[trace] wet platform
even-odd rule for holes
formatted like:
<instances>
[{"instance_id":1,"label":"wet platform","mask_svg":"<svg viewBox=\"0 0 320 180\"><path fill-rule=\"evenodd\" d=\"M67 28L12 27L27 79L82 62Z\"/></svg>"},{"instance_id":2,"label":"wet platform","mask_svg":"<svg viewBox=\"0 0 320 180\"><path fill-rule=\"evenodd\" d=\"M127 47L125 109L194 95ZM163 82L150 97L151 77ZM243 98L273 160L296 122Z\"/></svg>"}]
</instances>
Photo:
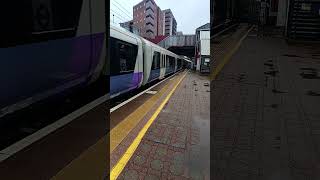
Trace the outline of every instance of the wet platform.
<instances>
[{"instance_id":1,"label":"wet platform","mask_svg":"<svg viewBox=\"0 0 320 180\"><path fill-rule=\"evenodd\" d=\"M311 179L319 179L320 175L320 115L319 111L320 103L320 46L313 44L288 44L283 38L275 37L261 37L254 29L246 37L239 48L231 57L216 77L212 82L211 107L211 119L213 135L212 164L214 170L212 175L213 179L218 180L226 179L231 180L290 179L294 180ZM224 58L219 58L217 62L222 62ZM232 51L227 51L224 56L228 55Z\"/></svg>"},{"instance_id":2,"label":"wet platform","mask_svg":"<svg viewBox=\"0 0 320 180\"><path fill-rule=\"evenodd\" d=\"M134 100L111 113L111 127L113 127L110 134L111 144L111 179L128 179L132 180L137 179L210 179L209 175L210 165L210 128L209 124L210 94L209 78L205 76L201 76L194 72L189 71L185 71L169 78L159 85L149 90L145 93Z\"/></svg>"}]
</instances>

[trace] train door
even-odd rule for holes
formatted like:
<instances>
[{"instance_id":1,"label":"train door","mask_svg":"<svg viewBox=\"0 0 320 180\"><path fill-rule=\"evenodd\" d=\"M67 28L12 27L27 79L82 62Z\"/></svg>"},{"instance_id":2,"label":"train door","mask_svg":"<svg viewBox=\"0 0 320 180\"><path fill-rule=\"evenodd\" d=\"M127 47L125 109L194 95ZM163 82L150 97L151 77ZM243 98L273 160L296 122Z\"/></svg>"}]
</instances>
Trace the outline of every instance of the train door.
<instances>
[{"instance_id":1,"label":"train door","mask_svg":"<svg viewBox=\"0 0 320 180\"><path fill-rule=\"evenodd\" d=\"M175 68L174 72L177 72L178 68L177 64L178 66L178 58L175 58Z\"/></svg>"},{"instance_id":2,"label":"train door","mask_svg":"<svg viewBox=\"0 0 320 180\"><path fill-rule=\"evenodd\" d=\"M163 52L162 50L161 59L160 74L159 79L163 79L165 77L166 69L166 64L165 60L166 62L165 54L164 56Z\"/></svg>"},{"instance_id":3,"label":"train door","mask_svg":"<svg viewBox=\"0 0 320 180\"><path fill-rule=\"evenodd\" d=\"M130 40L131 42L121 40L117 38L111 37L110 40L110 55L111 59L110 68L110 91L111 97L114 97L131 90L138 87L140 83L140 76L142 76L142 72L138 74L139 67L144 67L140 63L143 59L141 50L138 44L131 43L133 39Z\"/></svg>"},{"instance_id":4,"label":"train door","mask_svg":"<svg viewBox=\"0 0 320 180\"><path fill-rule=\"evenodd\" d=\"M151 56L151 55L145 52L143 42L139 39L137 39L138 50L137 54L135 70L134 71L133 81L134 87L136 84L138 89L143 83L145 75L144 73L145 65L145 61L147 61L147 56Z\"/></svg>"},{"instance_id":5,"label":"train door","mask_svg":"<svg viewBox=\"0 0 320 180\"><path fill-rule=\"evenodd\" d=\"M144 44L143 52L144 52L143 72L144 76L142 85L143 84L144 85L149 81L151 74L151 70L153 63L152 65L153 61L153 54L154 48L147 43Z\"/></svg>"},{"instance_id":6,"label":"train door","mask_svg":"<svg viewBox=\"0 0 320 180\"><path fill-rule=\"evenodd\" d=\"M10 108L10 112L26 107L35 102L43 99L85 82L87 78L89 70L91 58L91 49L89 9L89 0L70 0L66 1L46 0L27 0L19 2L18 6L16 1L4 1L0 8L2 13L9 15L2 23L2 29L0 47L0 58L1 56L0 69L1 74L0 79L1 85L0 92L2 95L0 98L0 108L3 112L0 116L5 115Z\"/></svg>"},{"instance_id":7,"label":"train door","mask_svg":"<svg viewBox=\"0 0 320 180\"><path fill-rule=\"evenodd\" d=\"M149 82L153 81L157 79L159 79L160 75L161 59L161 53L156 48L152 48L152 55L150 59L151 59L150 64L148 66L148 71L147 69L148 74L148 78L146 83Z\"/></svg>"}]
</instances>

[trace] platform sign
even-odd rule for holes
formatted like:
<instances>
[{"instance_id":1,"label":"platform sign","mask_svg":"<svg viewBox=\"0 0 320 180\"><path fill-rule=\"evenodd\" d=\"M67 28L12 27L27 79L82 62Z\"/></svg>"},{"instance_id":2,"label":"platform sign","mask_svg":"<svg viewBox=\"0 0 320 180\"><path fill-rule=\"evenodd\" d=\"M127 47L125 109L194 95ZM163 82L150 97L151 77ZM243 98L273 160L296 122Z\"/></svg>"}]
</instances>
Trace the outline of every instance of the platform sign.
<instances>
[{"instance_id":1,"label":"platform sign","mask_svg":"<svg viewBox=\"0 0 320 180\"><path fill-rule=\"evenodd\" d=\"M33 19L33 23L34 31L37 32L52 30L53 28L53 15L52 11L51 0L34 0L32 1Z\"/></svg>"}]
</instances>

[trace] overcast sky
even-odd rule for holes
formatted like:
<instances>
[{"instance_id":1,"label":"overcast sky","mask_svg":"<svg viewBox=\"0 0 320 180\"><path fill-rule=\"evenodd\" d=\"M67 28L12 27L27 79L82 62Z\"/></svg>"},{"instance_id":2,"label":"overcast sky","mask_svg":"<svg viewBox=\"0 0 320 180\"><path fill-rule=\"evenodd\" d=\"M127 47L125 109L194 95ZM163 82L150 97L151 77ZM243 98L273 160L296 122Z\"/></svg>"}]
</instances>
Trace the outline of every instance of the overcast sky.
<instances>
[{"instance_id":1,"label":"overcast sky","mask_svg":"<svg viewBox=\"0 0 320 180\"><path fill-rule=\"evenodd\" d=\"M194 34L196 28L200 26L210 22L210 0L155 0L156 3L162 10L167 9L171 9L176 19L177 23L177 31L181 31L185 34ZM133 12L133 6L137 4L143 0L110 0L110 22L118 25L121 21L122 22L128 21L132 19Z\"/></svg>"}]
</instances>

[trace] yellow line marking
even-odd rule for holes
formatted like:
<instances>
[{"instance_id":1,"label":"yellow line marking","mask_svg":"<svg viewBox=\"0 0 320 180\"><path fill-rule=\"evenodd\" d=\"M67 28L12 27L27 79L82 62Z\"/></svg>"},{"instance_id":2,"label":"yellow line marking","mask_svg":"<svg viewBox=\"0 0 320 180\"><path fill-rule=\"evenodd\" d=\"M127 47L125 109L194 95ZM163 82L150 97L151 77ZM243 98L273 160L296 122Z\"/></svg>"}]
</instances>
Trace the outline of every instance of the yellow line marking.
<instances>
[{"instance_id":1,"label":"yellow line marking","mask_svg":"<svg viewBox=\"0 0 320 180\"><path fill-rule=\"evenodd\" d=\"M218 75L226 64L228 63L231 58L240 47L242 43L249 33L254 27L252 26L240 40L236 45L231 51L231 52L226 55L223 59L222 61L216 68L210 76L210 80L214 80L216 79Z\"/></svg>"},{"instance_id":2,"label":"yellow line marking","mask_svg":"<svg viewBox=\"0 0 320 180\"><path fill-rule=\"evenodd\" d=\"M157 109L155 112L142 129L134 140L133 142L126 151L124 155L122 156L118 162L114 167L111 172L110 176L110 180L116 180L134 153L141 142L142 139L146 133L149 128L158 116L163 108L170 98L178 86L184 78L185 77L187 73L186 72L183 76L173 88L165 99Z\"/></svg>"},{"instance_id":3,"label":"yellow line marking","mask_svg":"<svg viewBox=\"0 0 320 180\"><path fill-rule=\"evenodd\" d=\"M154 95L142 105L133 112L123 120L115 127L110 131L110 154L114 151L119 144L125 139L130 132L151 109L156 103L161 96L167 91L171 82L167 84L155 95Z\"/></svg>"},{"instance_id":4,"label":"yellow line marking","mask_svg":"<svg viewBox=\"0 0 320 180\"><path fill-rule=\"evenodd\" d=\"M77 158L73 160L73 161L60 171L55 176L50 179L53 180L58 180L75 179L79 180L84 179L104 179L107 174L105 170L108 168L107 156L105 155L108 153L107 142L108 137L106 135L102 138L95 144L89 148Z\"/></svg>"}]
</instances>

